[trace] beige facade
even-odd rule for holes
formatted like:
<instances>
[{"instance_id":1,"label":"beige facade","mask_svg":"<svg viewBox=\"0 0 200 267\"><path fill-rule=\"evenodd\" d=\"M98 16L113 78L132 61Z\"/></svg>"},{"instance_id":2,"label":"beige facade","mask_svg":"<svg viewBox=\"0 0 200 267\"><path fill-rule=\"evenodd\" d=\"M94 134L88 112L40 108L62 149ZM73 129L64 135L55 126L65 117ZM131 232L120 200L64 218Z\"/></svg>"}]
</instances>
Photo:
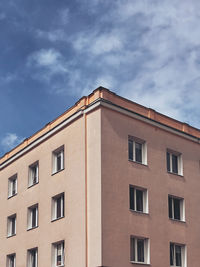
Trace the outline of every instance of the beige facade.
<instances>
[{"instance_id":1,"label":"beige facade","mask_svg":"<svg viewBox=\"0 0 200 267\"><path fill-rule=\"evenodd\" d=\"M58 266L73 267L126 267L148 265L155 267L181 266L186 267L198 267L200 260L200 218L199 213L200 193L200 149L199 144L200 130L194 128L116 95L108 90L100 87L90 95L81 99L69 110L11 151L4 155L0 160L0 267L54 267Z\"/></svg>"}]
</instances>

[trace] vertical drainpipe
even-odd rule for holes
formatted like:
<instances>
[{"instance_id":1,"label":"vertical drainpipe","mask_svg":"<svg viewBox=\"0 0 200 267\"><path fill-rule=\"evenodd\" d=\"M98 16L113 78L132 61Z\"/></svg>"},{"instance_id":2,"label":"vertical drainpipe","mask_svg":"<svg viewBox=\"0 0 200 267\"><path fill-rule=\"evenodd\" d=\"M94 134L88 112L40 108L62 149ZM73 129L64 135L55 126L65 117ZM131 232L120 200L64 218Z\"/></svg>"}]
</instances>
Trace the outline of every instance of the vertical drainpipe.
<instances>
[{"instance_id":1,"label":"vertical drainpipe","mask_svg":"<svg viewBox=\"0 0 200 267\"><path fill-rule=\"evenodd\" d=\"M88 192L87 187L87 117L86 113L84 113L85 133L85 247L86 249L85 254L86 252L85 259L85 267L88 267L88 205L87 196Z\"/></svg>"}]
</instances>

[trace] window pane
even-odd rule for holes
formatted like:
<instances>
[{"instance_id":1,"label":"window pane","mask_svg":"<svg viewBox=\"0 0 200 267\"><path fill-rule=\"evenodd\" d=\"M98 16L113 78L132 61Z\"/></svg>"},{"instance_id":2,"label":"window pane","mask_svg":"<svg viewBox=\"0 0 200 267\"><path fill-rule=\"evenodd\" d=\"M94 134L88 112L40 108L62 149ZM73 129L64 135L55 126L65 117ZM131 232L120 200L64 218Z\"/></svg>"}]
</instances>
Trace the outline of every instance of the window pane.
<instances>
[{"instance_id":1,"label":"window pane","mask_svg":"<svg viewBox=\"0 0 200 267\"><path fill-rule=\"evenodd\" d=\"M8 262L8 266L11 267L15 267L15 255L14 254L12 255L7 256Z\"/></svg>"},{"instance_id":2,"label":"window pane","mask_svg":"<svg viewBox=\"0 0 200 267\"><path fill-rule=\"evenodd\" d=\"M135 206L134 195L134 188L132 187L130 187L130 209L135 210Z\"/></svg>"},{"instance_id":3,"label":"window pane","mask_svg":"<svg viewBox=\"0 0 200 267\"><path fill-rule=\"evenodd\" d=\"M130 256L131 254L131 261L135 261L135 239L133 238L131 238L130 242L131 242L130 246L131 244Z\"/></svg>"},{"instance_id":4,"label":"window pane","mask_svg":"<svg viewBox=\"0 0 200 267\"><path fill-rule=\"evenodd\" d=\"M167 152L167 171L170 172L170 154L171 153Z\"/></svg>"},{"instance_id":5,"label":"window pane","mask_svg":"<svg viewBox=\"0 0 200 267\"><path fill-rule=\"evenodd\" d=\"M138 260L137 258L138 262L144 262L144 240L142 240L138 239L137 242L137 254Z\"/></svg>"},{"instance_id":6,"label":"window pane","mask_svg":"<svg viewBox=\"0 0 200 267\"><path fill-rule=\"evenodd\" d=\"M14 258L11 260L11 267L15 267Z\"/></svg>"},{"instance_id":7,"label":"window pane","mask_svg":"<svg viewBox=\"0 0 200 267\"><path fill-rule=\"evenodd\" d=\"M33 249L28 251L29 257L28 267L37 267L37 249Z\"/></svg>"},{"instance_id":8,"label":"window pane","mask_svg":"<svg viewBox=\"0 0 200 267\"><path fill-rule=\"evenodd\" d=\"M174 173L178 173L178 157L177 156L172 154L172 172Z\"/></svg>"},{"instance_id":9,"label":"window pane","mask_svg":"<svg viewBox=\"0 0 200 267\"><path fill-rule=\"evenodd\" d=\"M58 266L62 264L62 244L58 244L57 247L57 255L56 259L57 265Z\"/></svg>"},{"instance_id":10,"label":"window pane","mask_svg":"<svg viewBox=\"0 0 200 267\"><path fill-rule=\"evenodd\" d=\"M14 235L15 233L15 217L14 217L12 218L11 219L11 226L12 230L11 228L11 234Z\"/></svg>"},{"instance_id":11,"label":"window pane","mask_svg":"<svg viewBox=\"0 0 200 267\"><path fill-rule=\"evenodd\" d=\"M172 211L172 197L169 196L168 199L168 204L169 214L169 218L173 218Z\"/></svg>"},{"instance_id":12,"label":"window pane","mask_svg":"<svg viewBox=\"0 0 200 267\"><path fill-rule=\"evenodd\" d=\"M61 197L57 198L56 202L57 200L57 218L60 218L62 216L61 213Z\"/></svg>"},{"instance_id":13,"label":"window pane","mask_svg":"<svg viewBox=\"0 0 200 267\"><path fill-rule=\"evenodd\" d=\"M176 259L176 266L182 266L181 257L181 246L176 245L175 247Z\"/></svg>"},{"instance_id":14,"label":"window pane","mask_svg":"<svg viewBox=\"0 0 200 267\"><path fill-rule=\"evenodd\" d=\"M36 265L36 252L35 251L31 251L32 261L32 266L30 267L35 267Z\"/></svg>"},{"instance_id":15,"label":"window pane","mask_svg":"<svg viewBox=\"0 0 200 267\"><path fill-rule=\"evenodd\" d=\"M142 144L135 142L135 161L142 163Z\"/></svg>"},{"instance_id":16,"label":"window pane","mask_svg":"<svg viewBox=\"0 0 200 267\"><path fill-rule=\"evenodd\" d=\"M175 198L174 199L174 219L180 220L180 200Z\"/></svg>"},{"instance_id":17,"label":"window pane","mask_svg":"<svg viewBox=\"0 0 200 267\"><path fill-rule=\"evenodd\" d=\"M61 153L60 153L58 154L57 155L57 171L61 170L62 166L61 168L62 165L61 164Z\"/></svg>"},{"instance_id":18,"label":"window pane","mask_svg":"<svg viewBox=\"0 0 200 267\"><path fill-rule=\"evenodd\" d=\"M37 225L37 208L33 208L32 211L32 227L36 227Z\"/></svg>"},{"instance_id":19,"label":"window pane","mask_svg":"<svg viewBox=\"0 0 200 267\"><path fill-rule=\"evenodd\" d=\"M129 156L129 160L133 160L133 141L132 140L128 140L128 148Z\"/></svg>"},{"instance_id":20,"label":"window pane","mask_svg":"<svg viewBox=\"0 0 200 267\"><path fill-rule=\"evenodd\" d=\"M32 170L32 182L33 184L37 183L37 168L38 168L36 164L34 167L33 165L31 172Z\"/></svg>"},{"instance_id":21,"label":"window pane","mask_svg":"<svg viewBox=\"0 0 200 267\"><path fill-rule=\"evenodd\" d=\"M136 190L136 210L139 211L143 211L143 191L139 190Z\"/></svg>"},{"instance_id":22,"label":"window pane","mask_svg":"<svg viewBox=\"0 0 200 267\"><path fill-rule=\"evenodd\" d=\"M171 244L170 242L170 265L173 266L174 266L174 244Z\"/></svg>"},{"instance_id":23,"label":"window pane","mask_svg":"<svg viewBox=\"0 0 200 267\"><path fill-rule=\"evenodd\" d=\"M16 193L16 180L15 178L12 182L12 195L15 195Z\"/></svg>"}]
</instances>

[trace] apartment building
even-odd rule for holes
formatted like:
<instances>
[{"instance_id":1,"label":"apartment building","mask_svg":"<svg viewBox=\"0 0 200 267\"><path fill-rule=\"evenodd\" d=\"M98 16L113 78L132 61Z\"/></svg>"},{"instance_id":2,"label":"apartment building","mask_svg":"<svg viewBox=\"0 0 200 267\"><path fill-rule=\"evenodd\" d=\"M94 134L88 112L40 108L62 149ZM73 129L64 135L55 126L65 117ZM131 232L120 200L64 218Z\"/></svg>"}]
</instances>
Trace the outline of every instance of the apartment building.
<instances>
[{"instance_id":1,"label":"apartment building","mask_svg":"<svg viewBox=\"0 0 200 267\"><path fill-rule=\"evenodd\" d=\"M88 96L82 98L66 112L2 157L0 161L0 267L7 267L125 267L138 266L167 267L171 266L198 267L200 260L200 134L200 130L161 114L155 111L123 98L100 86Z\"/></svg>"}]
</instances>

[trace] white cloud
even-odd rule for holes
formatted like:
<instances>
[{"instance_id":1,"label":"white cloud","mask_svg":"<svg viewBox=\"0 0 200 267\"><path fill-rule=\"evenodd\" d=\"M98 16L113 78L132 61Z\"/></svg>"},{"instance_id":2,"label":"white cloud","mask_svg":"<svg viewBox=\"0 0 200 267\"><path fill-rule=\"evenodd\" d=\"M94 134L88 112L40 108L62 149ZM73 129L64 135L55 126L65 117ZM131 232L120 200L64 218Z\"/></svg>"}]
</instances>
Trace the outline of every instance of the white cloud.
<instances>
[{"instance_id":1,"label":"white cloud","mask_svg":"<svg viewBox=\"0 0 200 267\"><path fill-rule=\"evenodd\" d=\"M92 52L97 55L114 51L117 51L123 48L122 41L118 36L110 34L106 34L96 38L95 39L91 48L92 48Z\"/></svg>"},{"instance_id":2,"label":"white cloud","mask_svg":"<svg viewBox=\"0 0 200 267\"><path fill-rule=\"evenodd\" d=\"M33 68L35 68L35 72L33 73L33 77L45 82L51 82L53 78L54 80L56 75L60 75L62 76L68 73L68 65L65 59L61 53L55 49L51 48L52 49L42 49L33 53L28 57L27 62L27 66ZM57 85L54 84L54 87L57 88Z\"/></svg>"},{"instance_id":3,"label":"white cloud","mask_svg":"<svg viewBox=\"0 0 200 267\"><path fill-rule=\"evenodd\" d=\"M60 60L61 56L61 54L57 51L54 49L46 49L48 50L43 49L39 51L37 51L30 56L29 58L29 62L35 62L37 65L47 67L54 65Z\"/></svg>"},{"instance_id":4,"label":"white cloud","mask_svg":"<svg viewBox=\"0 0 200 267\"><path fill-rule=\"evenodd\" d=\"M22 138L18 136L14 133L8 133L2 138L1 143L2 147L6 150L4 151L7 151L13 148L23 141L23 138Z\"/></svg>"},{"instance_id":5,"label":"white cloud","mask_svg":"<svg viewBox=\"0 0 200 267\"><path fill-rule=\"evenodd\" d=\"M72 40L74 48L78 51L82 53L84 51L95 56L107 53L106 54L113 52L118 51L123 49L123 40L120 35L118 35L117 31L113 31L113 32L99 34L98 32L94 33L95 32L87 32L83 34L78 35Z\"/></svg>"}]
</instances>

